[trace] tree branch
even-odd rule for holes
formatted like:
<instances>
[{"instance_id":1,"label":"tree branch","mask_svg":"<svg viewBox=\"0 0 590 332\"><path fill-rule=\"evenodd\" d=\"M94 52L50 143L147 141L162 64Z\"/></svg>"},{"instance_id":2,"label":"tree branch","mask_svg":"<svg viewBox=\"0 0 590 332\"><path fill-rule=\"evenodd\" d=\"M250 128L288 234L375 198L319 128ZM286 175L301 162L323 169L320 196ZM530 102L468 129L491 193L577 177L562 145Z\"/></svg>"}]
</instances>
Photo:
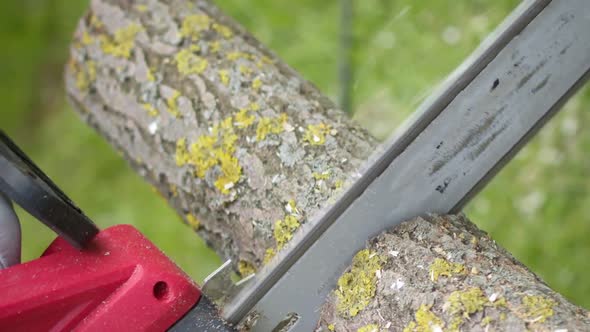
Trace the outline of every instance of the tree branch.
<instances>
[{"instance_id":1,"label":"tree branch","mask_svg":"<svg viewBox=\"0 0 590 332\"><path fill-rule=\"evenodd\" d=\"M357 254L351 270L340 279L338 288L324 304L320 324L326 330L331 327L338 331L356 331L360 328L374 325L388 331L548 331L566 330L571 331L580 331L589 329L590 319L587 311L570 303L566 299L549 288L543 281L495 243L486 233L480 230L463 215L436 216L431 215L406 222L397 227L382 234L369 242L367 255ZM371 261L380 263L376 268Z\"/></svg>"},{"instance_id":2,"label":"tree branch","mask_svg":"<svg viewBox=\"0 0 590 332\"><path fill-rule=\"evenodd\" d=\"M168 4L155 0L148 5L131 5L127 1L92 1L92 9L78 27L66 76L69 98L85 119L123 153L137 171L151 182L220 255L243 262L241 266L260 266L267 250L283 245L296 225L282 222L278 230L275 224L290 215L302 223L329 200L356 171L376 145L376 141L357 125L353 123L313 86L280 61L253 38L207 2L172 1Z\"/></svg>"}]
</instances>

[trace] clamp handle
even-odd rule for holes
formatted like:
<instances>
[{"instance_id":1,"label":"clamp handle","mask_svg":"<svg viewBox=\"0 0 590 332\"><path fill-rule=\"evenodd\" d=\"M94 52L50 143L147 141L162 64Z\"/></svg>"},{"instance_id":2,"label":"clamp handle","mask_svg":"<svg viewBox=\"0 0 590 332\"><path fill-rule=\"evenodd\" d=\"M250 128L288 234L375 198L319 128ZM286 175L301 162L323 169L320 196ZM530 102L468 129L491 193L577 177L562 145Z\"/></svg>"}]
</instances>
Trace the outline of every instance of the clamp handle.
<instances>
[{"instance_id":1,"label":"clamp handle","mask_svg":"<svg viewBox=\"0 0 590 332\"><path fill-rule=\"evenodd\" d=\"M77 250L61 238L57 238L38 259L11 267L0 271L0 331L113 331L164 331L169 328L198 303L202 295L196 284L152 243L133 227L128 225L118 225L103 230L82 250Z\"/></svg>"}]
</instances>

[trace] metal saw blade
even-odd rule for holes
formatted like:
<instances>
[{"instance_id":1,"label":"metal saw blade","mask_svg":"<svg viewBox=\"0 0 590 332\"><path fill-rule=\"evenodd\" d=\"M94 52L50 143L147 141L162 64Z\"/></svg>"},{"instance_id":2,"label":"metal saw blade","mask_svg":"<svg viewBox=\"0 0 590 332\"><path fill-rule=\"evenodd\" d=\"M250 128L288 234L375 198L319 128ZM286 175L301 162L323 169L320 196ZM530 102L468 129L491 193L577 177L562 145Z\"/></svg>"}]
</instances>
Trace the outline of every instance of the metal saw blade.
<instances>
[{"instance_id":1,"label":"metal saw blade","mask_svg":"<svg viewBox=\"0 0 590 332\"><path fill-rule=\"evenodd\" d=\"M312 331L316 326L321 306L356 252L364 247L368 239L405 220L427 213L455 213L492 178L590 76L590 3L586 0L524 0L496 30L441 86L419 109L366 171L334 204L324 210L302 228L287 247L224 307L222 314L230 323L238 323L253 312L258 318L252 331L271 331L288 319L290 323L287 331Z\"/></svg>"}]
</instances>

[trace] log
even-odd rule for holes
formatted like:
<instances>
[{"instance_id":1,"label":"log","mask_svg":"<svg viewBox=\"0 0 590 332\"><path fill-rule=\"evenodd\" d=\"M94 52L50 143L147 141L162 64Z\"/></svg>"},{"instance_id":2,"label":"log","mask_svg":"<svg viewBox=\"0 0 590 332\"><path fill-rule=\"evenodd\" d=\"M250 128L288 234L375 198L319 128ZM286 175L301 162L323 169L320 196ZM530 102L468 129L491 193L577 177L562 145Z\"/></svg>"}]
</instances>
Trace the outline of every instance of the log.
<instances>
[{"instance_id":1,"label":"log","mask_svg":"<svg viewBox=\"0 0 590 332\"><path fill-rule=\"evenodd\" d=\"M76 30L65 75L68 98L83 119L120 151L133 167L165 197L191 228L200 234L220 256L233 259L241 276L254 273L290 240L299 227L335 200L339 193L362 172L363 166L378 147L376 140L351 120L313 86L275 56L247 32L208 1L154 0L140 2L117 0L93 0L89 10ZM319 329L343 331L461 329L515 329L551 330L559 328L578 330L590 328L589 313L564 300L462 216L430 216L408 222L370 241L368 249L357 254L350 270L339 280L339 286L325 304Z\"/></svg>"},{"instance_id":2,"label":"log","mask_svg":"<svg viewBox=\"0 0 590 332\"><path fill-rule=\"evenodd\" d=\"M240 263L245 273L260 265L265 256L270 257L273 249L284 245L294 229L327 202L357 170L376 145L376 141L357 125L353 123L311 84L281 62L245 31L207 2L175 1L152 1L145 5L137 5L124 1L93 1L91 9L78 26L66 75L68 97L83 117L125 155L135 169L153 184L180 214L222 256Z\"/></svg>"},{"instance_id":3,"label":"log","mask_svg":"<svg viewBox=\"0 0 590 332\"><path fill-rule=\"evenodd\" d=\"M366 250L356 255L350 270L341 277L335 290L323 306L320 324L324 331L503 331L587 331L590 327L590 317L587 311L570 303L562 296L553 291L537 276L520 263L463 215L452 215L442 216L430 215L405 222L395 228L385 232L369 242Z\"/></svg>"}]
</instances>

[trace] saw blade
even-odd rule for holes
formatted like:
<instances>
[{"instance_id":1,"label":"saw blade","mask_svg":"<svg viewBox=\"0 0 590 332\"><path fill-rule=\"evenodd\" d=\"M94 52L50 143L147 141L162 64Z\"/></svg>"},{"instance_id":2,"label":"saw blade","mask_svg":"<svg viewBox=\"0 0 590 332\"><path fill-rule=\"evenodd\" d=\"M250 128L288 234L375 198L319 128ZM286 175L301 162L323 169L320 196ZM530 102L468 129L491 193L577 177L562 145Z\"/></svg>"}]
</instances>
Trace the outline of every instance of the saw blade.
<instances>
[{"instance_id":1,"label":"saw blade","mask_svg":"<svg viewBox=\"0 0 590 332\"><path fill-rule=\"evenodd\" d=\"M590 3L586 0L531 0L522 2L488 39L424 102L415 115L364 173L336 202L307 223L282 252L255 277L253 281L225 306L222 314L230 323L238 323L250 314L258 319L252 331L270 331L288 321L288 331L312 331L317 323L322 305L355 253L364 247L368 239L401 222L426 213L455 213L494 176L589 77L590 63Z\"/></svg>"}]
</instances>

